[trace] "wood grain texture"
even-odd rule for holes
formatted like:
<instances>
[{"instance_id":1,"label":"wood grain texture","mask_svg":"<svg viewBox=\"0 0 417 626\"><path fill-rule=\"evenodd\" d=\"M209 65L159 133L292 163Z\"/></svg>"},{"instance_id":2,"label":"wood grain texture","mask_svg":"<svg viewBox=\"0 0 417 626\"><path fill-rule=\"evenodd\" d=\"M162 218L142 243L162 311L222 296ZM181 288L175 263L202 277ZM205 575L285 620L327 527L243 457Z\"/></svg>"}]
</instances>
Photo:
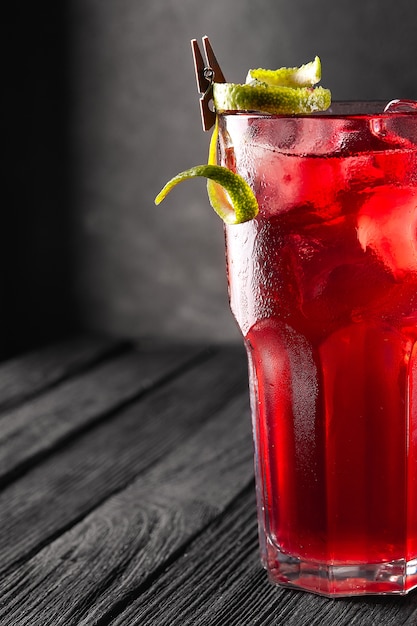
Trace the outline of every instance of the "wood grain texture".
<instances>
[{"instance_id":1,"label":"wood grain texture","mask_svg":"<svg viewBox=\"0 0 417 626\"><path fill-rule=\"evenodd\" d=\"M417 624L417 596L413 594L405 598L369 598L332 600L301 592L281 588L270 584L260 564L257 533L255 495L252 485L241 493L222 516L213 521L160 576L140 596L132 597L130 601L112 622L112 626L166 626L263 626L376 626L409 626Z\"/></svg>"},{"instance_id":2,"label":"wood grain texture","mask_svg":"<svg viewBox=\"0 0 417 626\"><path fill-rule=\"evenodd\" d=\"M169 451L178 446L236 394L247 396L245 356L240 351L224 352L220 351L200 361L138 400L83 434L49 457L21 478L0 492L0 571L4 571L14 563L19 562L78 521L113 493L123 488L144 470L164 457ZM160 359L161 366L167 362ZM207 389L216 390L208 394Z\"/></svg>"},{"instance_id":3,"label":"wood grain texture","mask_svg":"<svg viewBox=\"0 0 417 626\"><path fill-rule=\"evenodd\" d=\"M252 450L247 395L241 394L215 414L212 419L181 445L174 447L169 455L135 480L131 485L105 502L78 524L58 538L22 565L3 577L0 584L1 603L0 614L2 625L18 624L35 626L109 623L113 612L143 590L190 541L226 508L239 492L252 481ZM41 593L47 588L48 594Z\"/></svg>"},{"instance_id":4,"label":"wood grain texture","mask_svg":"<svg viewBox=\"0 0 417 626\"><path fill-rule=\"evenodd\" d=\"M0 364L0 411L22 402L57 383L119 349L123 346L122 342L104 337L89 335L75 336L59 343L52 344L42 349L34 351L12 359Z\"/></svg>"},{"instance_id":5,"label":"wood grain texture","mask_svg":"<svg viewBox=\"0 0 417 626\"><path fill-rule=\"evenodd\" d=\"M112 359L68 381L64 382L34 399L30 402L9 411L0 416L0 484L5 482L32 463L34 459L46 454L69 438L90 427L96 422L135 398L194 357L198 352L196 348L182 351L174 350L163 353L143 353L132 351Z\"/></svg>"},{"instance_id":6,"label":"wood grain texture","mask_svg":"<svg viewBox=\"0 0 417 626\"><path fill-rule=\"evenodd\" d=\"M264 574L259 560L254 487L252 483L235 500L222 517L217 519L189 544L184 552L139 596L134 597L114 620L113 625L127 624L156 625L168 623L172 626L180 624L202 624L206 614L210 615L210 624L233 624L236 616L239 624L243 622L242 610L238 611L234 617L233 610L229 612L225 621L218 621L219 606L227 606L236 595L244 596L245 590L239 589L250 568L255 576L249 576L249 587L256 589L257 609L263 602L262 596L259 592L260 585L269 591L268 585L263 585Z\"/></svg>"}]
</instances>

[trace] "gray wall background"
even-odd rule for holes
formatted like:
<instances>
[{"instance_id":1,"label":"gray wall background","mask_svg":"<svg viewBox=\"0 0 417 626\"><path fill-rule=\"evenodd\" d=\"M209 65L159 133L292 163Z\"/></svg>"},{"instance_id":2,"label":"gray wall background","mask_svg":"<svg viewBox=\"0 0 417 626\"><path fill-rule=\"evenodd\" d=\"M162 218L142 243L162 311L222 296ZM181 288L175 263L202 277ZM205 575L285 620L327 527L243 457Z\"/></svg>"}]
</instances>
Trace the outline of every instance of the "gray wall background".
<instances>
[{"instance_id":1,"label":"gray wall background","mask_svg":"<svg viewBox=\"0 0 417 626\"><path fill-rule=\"evenodd\" d=\"M11 98L6 122L11 168L11 194L15 200L4 239L7 271L3 291L3 326L12 330L18 321L22 342L37 333L41 339L74 325L147 340L202 341L239 341L238 332L229 312L225 277L222 225L208 204L204 180L191 181L176 188L163 204L155 208L153 198L168 178L181 170L206 161L209 136L201 131L189 39L208 34L229 81L244 81L248 68L301 64L320 54L323 67L323 84L332 89L334 99L366 99L417 98L416 41L416 8L410 0L337 0L210 0L64 0L39 7L30 5L23 15L16 6L7 29L9 58L14 62L9 91Z\"/></svg>"}]
</instances>

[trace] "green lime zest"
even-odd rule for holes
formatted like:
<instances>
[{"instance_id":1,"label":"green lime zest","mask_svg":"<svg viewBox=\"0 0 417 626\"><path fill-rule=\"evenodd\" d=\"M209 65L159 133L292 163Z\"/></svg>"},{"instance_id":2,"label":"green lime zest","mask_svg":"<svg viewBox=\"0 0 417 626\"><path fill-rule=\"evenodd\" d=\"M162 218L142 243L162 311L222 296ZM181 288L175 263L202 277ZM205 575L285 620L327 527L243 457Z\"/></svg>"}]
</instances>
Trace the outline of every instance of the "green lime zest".
<instances>
[{"instance_id":1,"label":"green lime zest","mask_svg":"<svg viewBox=\"0 0 417 626\"><path fill-rule=\"evenodd\" d=\"M321 61L317 55L314 60L299 67L286 68L282 67L276 70L255 69L249 70L245 84L223 83L213 83L213 100L215 109L218 113L238 111L256 111L280 115L308 114L328 109L331 103L331 91L315 84L321 80Z\"/></svg>"},{"instance_id":2,"label":"green lime zest","mask_svg":"<svg viewBox=\"0 0 417 626\"><path fill-rule=\"evenodd\" d=\"M254 85L247 85L227 83L214 83L213 88L213 97L215 108L218 113L230 111L258 111L280 115L305 114L326 110L331 104L331 94L329 90L322 87L300 87L296 88L284 86L273 86L264 84Z\"/></svg>"},{"instance_id":3,"label":"green lime zest","mask_svg":"<svg viewBox=\"0 0 417 626\"><path fill-rule=\"evenodd\" d=\"M208 164L195 166L178 174L167 183L155 199L155 203L159 204L176 185L185 180L196 177L204 177L208 179L207 184L208 197L212 207L225 223L230 225L242 223L251 220L257 215L259 208L255 195L249 185L241 176L222 166L217 165L218 119L215 126L210 142Z\"/></svg>"},{"instance_id":4,"label":"green lime zest","mask_svg":"<svg viewBox=\"0 0 417 626\"><path fill-rule=\"evenodd\" d=\"M230 224L242 223L253 219L257 214L259 210L257 201L250 187L247 183L240 175L233 173L235 183L240 192L239 198L231 194L227 186L223 183L220 184L213 179L208 178L207 185L207 190L210 203L215 212L222 218L225 223ZM216 116L216 121L214 131L212 135L209 149L208 164L217 167L218 118ZM231 173L227 168L222 167L221 169Z\"/></svg>"},{"instance_id":5,"label":"green lime zest","mask_svg":"<svg viewBox=\"0 0 417 626\"><path fill-rule=\"evenodd\" d=\"M317 55L314 60L298 67L287 68L283 67L276 70L256 69L249 70L246 80L246 83L254 86L263 83L270 86L305 87L311 87L316 84L321 80L321 63L320 59Z\"/></svg>"},{"instance_id":6,"label":"green lime zest","mask_svg":"<svg viewBox=\"0 0 417 626\"><path fill-rule=\"evenodd\" d=\"M227 168L217 165L206 164L195 166L180 173L170 180L164 187L155 199L155 203L159 204L173 188L182 181L197 177L204 177L208 179L208 190L210 202L213 208L223 220L227 224L238 224L254 218L258 211L258 205L255 197L251 189L244 179Z\"/></svg>"}]
</instances>

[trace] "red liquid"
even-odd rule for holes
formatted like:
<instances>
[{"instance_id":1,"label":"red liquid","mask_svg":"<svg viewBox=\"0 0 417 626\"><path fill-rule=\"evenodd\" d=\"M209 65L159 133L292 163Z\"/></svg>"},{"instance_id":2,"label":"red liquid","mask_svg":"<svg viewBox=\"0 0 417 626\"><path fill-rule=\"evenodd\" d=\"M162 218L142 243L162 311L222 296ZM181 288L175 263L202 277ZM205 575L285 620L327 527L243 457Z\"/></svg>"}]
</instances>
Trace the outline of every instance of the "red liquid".
<instances>
[{"instance_id":1,"label":"red liquid","mask_svg":"<svg viewBox=\"0 0 417 626\"><path fill-rule=\"evenodd\" d=\"M229 288L232 309L245 338L250 364L261 522L266 534L265 560L279 581L276 551L305 562L335 565L380 563L417 558L417 347L417 147L408 139L403 139L405 122L401 116L391 124L388 144L387 133L369 133L369 120L285 120L290 129L277 127L284 119L231 116L223 120L223 161L247 178L257 194L261 214L252 222L226 228ZM388 586L364 583L362 592L390 590Z\"/></svg>"}]
</instances>

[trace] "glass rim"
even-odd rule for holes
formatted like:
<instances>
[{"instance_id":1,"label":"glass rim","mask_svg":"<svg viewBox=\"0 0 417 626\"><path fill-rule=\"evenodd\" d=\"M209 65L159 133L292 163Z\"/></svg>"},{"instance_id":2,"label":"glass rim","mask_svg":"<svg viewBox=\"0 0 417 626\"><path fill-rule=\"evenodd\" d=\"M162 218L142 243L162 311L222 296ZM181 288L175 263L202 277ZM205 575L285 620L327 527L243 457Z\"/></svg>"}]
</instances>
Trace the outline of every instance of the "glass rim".
<instances>
[{"instance_id":1,"label":"glass rim","mask_svg":"<svg viewBox=\"0 0 417 626\"><path fill-rule=\"evenodd\" d=\"M413 117L417 117L417 100L415 103L415 108L402 108L385 110L388 104L394 101L384 100L334 100L326 111L319 111L301 114L274 114L266 112L256 111L224 111L218 114L221 116L227 116L231 115L253 117L279 119L336 119L372 118ZM403 100L404 103L413 102L408 100Z\"/></svg>"}]
</instances>

